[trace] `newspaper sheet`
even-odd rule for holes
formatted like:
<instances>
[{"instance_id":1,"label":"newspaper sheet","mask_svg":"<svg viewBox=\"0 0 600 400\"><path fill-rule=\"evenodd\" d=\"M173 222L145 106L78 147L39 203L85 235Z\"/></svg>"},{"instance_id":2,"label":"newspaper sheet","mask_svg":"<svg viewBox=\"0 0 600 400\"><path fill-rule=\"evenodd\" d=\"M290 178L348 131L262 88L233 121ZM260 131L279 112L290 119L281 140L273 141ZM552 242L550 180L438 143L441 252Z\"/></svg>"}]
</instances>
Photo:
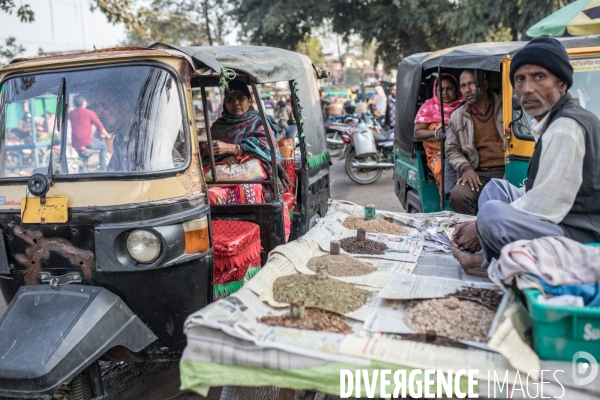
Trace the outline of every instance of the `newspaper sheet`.
<instances>
[{"instance_id":1,"label":"newspaper sheet","mask_svg":"<svg viewBox=\"0 0 600 400\"><path fill-rule=\"evenodd\" d=\"M531 327L529 316L523 305L517 298L513 291L506 293L502 301L490 330L491 336L487 346L506 357L509 363L515 368L523 372L536 371L531 373L531 377L536 381L539 379L540 363L539 357L525 341L525 332L529 331Z\"/></svg>"},{"instance_id":2,"label":"newspaper sheet","mask_svg":"<svg viewBox=\"0 0 600 400\"><path fill-rule=\"evenodd\" d=\"M404 317L405 311L408 305L408 301L398 300L390 300L379 298L377 300L373 305L373 311L370 316L366 319L362 329L372 332L388 333L403 334L411 334L416 332L407 326L404 321Z\"/></svg>"},{"instance_id":3,"label":"newspaper sheet","mask_svg":"<svg viewBox=\"0 0 600 400\"><path fill-rule=\"evenodd\" d=\"M508 370L509 376L509 382L513 382L516 372L501 354L475 349L459 349L403 340L398 340L385 337L366 337L346 336L340 347L340 352L356 357L362 357L413 368L441 370L445 371L452 370L467 369L478 370L478 374L473 375L479 379L488 379L488 370L493 377L493 371L497 372L497 376L504 376Z\"/></svg>"},{"instance_id":4,"label":"newspaper sheet","mask_svg":"<svg viewBox=\"0 0 600 400\"><path fill-rule=\"evenodd\" d=\"M404 300L411 299L423 299L443 297L458 290L470 287L489 289L494 289L494 285L490 283L482 283L468 282L454 279L440 278L432 276L419 276L400 272L396 272L388 285L379 294L380 297L388 299Z\"/></svg>"},{"instance_id":5,"label":"newspaper sheet","mask_svg":"<svg viewBox=\"0 0 600 400\"><path fill-rule=\"evenodd\" d=\"M272 308L263 303L254 293L247 289L243 288L241 290L225 298L213 303L201 310L193 314L185 321L186 334L196 326L202 326L220 330L233 338L241 339L255 343L258 347L274 348L301 355L323 360L342 362L356 362L355 358L339 353L339 344L346 335L276 327L272 327L259 323L258 319L269 314L279 315L288 310L280 311ZM349 321L349 325L357 332L361 329L361 325ZM364 360L357 361L364 365Z\"/></svg>"},{"instance_id":6,"label":"newspaper sheet","mask_svg":"<svg viewBox=\"0 0 600 400\"><path fill-rule=\"evenodd\" d=\"M368 233L366 238L383 242L388 246L388 250L381 255L352 254L358 257L369 258L373 257L387 259L397 261L416 262L423 249L424 241L420 239L407 236ZM324 251L329 251L329 246L331 241L355 236L355 231L348 230L339 223L323 218L304 236L317 242Z\"/></svg>"},{"instance_id":7,"label":"newspaper sheet","mask_svg":"<svg viewBox=\"0 0 600 400\"><path fill-rule=\"evenodd\" d=\"M371 264L378 270L367 275L348 277L331 277L334 279L358 285L376 288L383 288L391 281L393 273L399 271L411 274L416 266L416 263L370 258L362 258L358 260ZM299 273L310 275L315 273L307 267L308 261L313 257L321 256L329 253L321 250L318 244L312 240L305 237L303 237L295 241L291 242L284 246L277 247L271 254L279 254L285 256L294 266Z\"/></svg>"}]
</instances>

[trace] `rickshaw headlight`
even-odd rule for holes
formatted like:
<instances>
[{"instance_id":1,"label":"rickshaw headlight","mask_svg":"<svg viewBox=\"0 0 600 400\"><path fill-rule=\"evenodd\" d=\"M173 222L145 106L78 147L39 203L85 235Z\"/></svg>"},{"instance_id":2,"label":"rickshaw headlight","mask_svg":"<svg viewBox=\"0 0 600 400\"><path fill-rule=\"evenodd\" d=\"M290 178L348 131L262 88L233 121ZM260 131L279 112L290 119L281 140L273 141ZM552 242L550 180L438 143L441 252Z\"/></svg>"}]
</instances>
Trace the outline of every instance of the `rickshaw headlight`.
<instances>
[{"instance_id":1,"label":"rickshaw headlight","mask_svg":"<svg viewBox=\"0 0 600 400\"><path fill-rule=\"evenodd\" d=\"M140 229L132 230L127 237L126 244L129 255L136 261L143 264L149 264L157 260L161 251L161 241L159 237L151 231Z\"/></svg>"}]
</instances>

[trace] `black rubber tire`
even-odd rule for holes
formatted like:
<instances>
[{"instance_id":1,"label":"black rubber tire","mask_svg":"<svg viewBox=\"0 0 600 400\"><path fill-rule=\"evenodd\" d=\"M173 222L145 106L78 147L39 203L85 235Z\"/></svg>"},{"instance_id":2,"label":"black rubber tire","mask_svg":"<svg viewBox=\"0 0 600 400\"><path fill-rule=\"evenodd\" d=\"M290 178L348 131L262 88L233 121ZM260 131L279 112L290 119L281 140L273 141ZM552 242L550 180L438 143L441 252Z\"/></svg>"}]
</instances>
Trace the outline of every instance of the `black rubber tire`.
<instances>
[{"instance_id":1,"label":"black rubber tire","mask_svg":"<svg viewBox=\"0 0 600 400\"><path fill-rule=\"evenodd\" d=\"M375 173L371 176L367 178L361 178L359 173L352 166L353 161L365 161L369 160L373 161L377 161L377 156L371 156L364 158L358 159L354 150L346 157L345 169L348 176L352 181L358 184L365 185L371 184L377 181L381 176L383 172L382 168L377 169Z\"/></svg>"}]
</instances>

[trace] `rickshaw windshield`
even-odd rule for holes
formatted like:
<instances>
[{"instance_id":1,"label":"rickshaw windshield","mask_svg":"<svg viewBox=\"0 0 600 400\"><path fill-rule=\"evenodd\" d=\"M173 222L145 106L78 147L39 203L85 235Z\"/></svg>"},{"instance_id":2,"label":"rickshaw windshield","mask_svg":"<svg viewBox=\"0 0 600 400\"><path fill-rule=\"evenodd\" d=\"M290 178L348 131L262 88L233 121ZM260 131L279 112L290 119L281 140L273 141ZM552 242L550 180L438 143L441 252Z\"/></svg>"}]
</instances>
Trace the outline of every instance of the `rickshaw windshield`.
<instances>
[{"instance_id":1,"label":"rickshaw windshield","mask_svg":"<svg viewBox=\"0 0 600 400\"><path fill-rule=\"evenodd\" d=\"M73 175L89 173L102 174L156 172L177 169L185 164L189 154L185 131L184 116L176 78L168 71L158 67L141 65L130 65L47 73L33 73L7 79L0 85L0 177L26 177L36 173L46 173L52 155L55 175ZM68 106L62 129L54 129L61 114L56 115L60 83L63 76L65 84L64 95Z\"/></svg>"},{"instance_id":2,"label":"rickshaw windshield","mask_svg":"<svg viewBox=\"0 0 600 400\"><path fill-rule=\"evenodd\" d=\"M581 105L586 109L590 111L600 118L600 58L597 57L593 58L579 58L571 59L571 64L574 70L573 84L569 91L573 97L578 98Z\"/></svg>"}]
</instances>

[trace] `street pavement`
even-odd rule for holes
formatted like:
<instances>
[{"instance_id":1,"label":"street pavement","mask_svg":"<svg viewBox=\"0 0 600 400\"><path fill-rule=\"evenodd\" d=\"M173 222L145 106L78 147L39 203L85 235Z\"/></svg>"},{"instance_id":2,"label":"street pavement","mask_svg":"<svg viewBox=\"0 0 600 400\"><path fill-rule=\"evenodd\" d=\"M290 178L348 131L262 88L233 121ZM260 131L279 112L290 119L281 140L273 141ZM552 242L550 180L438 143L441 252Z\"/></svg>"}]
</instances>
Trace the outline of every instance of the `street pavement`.
<instances>
[{"instance_id":1,"label":"street pavement","mask_svg":"<svg viewBox=\"0 0 600 400\"><path fill-rule=\"evenodd\" d=\"M145 363L101 362L103 378L107 381L112 400L162 400L175 398L179 400L190 399L203 399L203 397L193 393L184 393L179 391L179 362L159 363ZM357 185L349 179L345 172L344 162L335 158L330 169L330 180L331 198L336 199L347 200L362 205L371 203L375 205L377 209L391 211L404 211L394 192L393 183L393 171L389 170L384 172L378 181L370 185ZM265 396L264 392L258 393L248 387L242 398L251 398L293 400L293 391L285 390ZM207 399L216 400L220 398L220 388L212 388ZM0 295L0 317L4 312L7 306ZM325 400L335 399L338 397L326 396Z\"/></svg>"},{"instance_id":2,"label":"street pavement","mask_svg":"<svg viewBox=\"0 0 600 400\"><path fill-rule=\"evenodd\" d=\"M403 212L403 207L394 193L393 170L385 170L377 182L369 185L359 185L350 180L345 171L345 160L340 160L333 158L332 160L333 164L330 168L330 186L331 198L341 200L346 200L354 202L360 205L373 204L380 210Z\"/></svg>"}]
</instances>

